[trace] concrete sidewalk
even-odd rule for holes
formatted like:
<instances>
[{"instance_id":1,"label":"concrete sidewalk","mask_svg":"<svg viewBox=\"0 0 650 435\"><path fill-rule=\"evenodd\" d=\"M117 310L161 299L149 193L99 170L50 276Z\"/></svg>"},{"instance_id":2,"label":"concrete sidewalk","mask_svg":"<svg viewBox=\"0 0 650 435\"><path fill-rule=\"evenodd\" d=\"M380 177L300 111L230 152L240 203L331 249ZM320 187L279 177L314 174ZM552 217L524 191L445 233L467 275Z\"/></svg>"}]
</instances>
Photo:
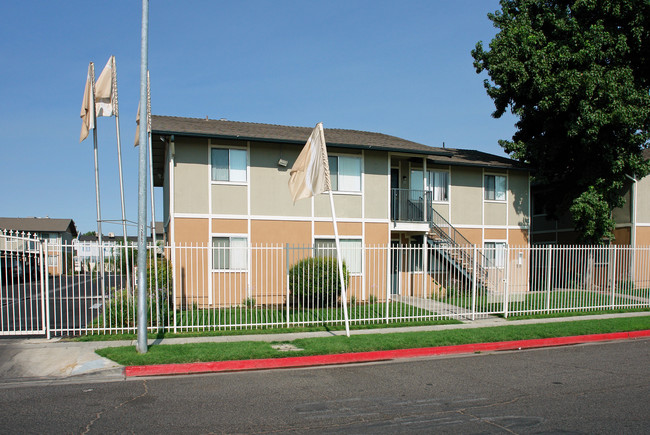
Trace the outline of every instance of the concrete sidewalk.
<instances>
[{"instance_id":1,"label":"concrete sidewalk","mask_svg":"<svg viewBox=\"0 0 650 435\"><path fill-rule=\"evenodd\" d=\"M125 380L123 367L96 354L95 349L117 346L135 346L135 341L76 342L60 340L7 338L0 340L0 387L24 382L41 383L99 381ZM386 328L350 331L352 335L396 333L401 332L478 328L493 326L550 323L583 320L627 317L650 316L649 312L628 313L510 321L496 317L491 317L460 324ZM289 341L300 338L344 335L345 331L316 332L246 335L203 337L171 338L156 340L149 340L150 345L159 344L174 344L203 342L272 341Z\"/></svg>"}]
</instances>

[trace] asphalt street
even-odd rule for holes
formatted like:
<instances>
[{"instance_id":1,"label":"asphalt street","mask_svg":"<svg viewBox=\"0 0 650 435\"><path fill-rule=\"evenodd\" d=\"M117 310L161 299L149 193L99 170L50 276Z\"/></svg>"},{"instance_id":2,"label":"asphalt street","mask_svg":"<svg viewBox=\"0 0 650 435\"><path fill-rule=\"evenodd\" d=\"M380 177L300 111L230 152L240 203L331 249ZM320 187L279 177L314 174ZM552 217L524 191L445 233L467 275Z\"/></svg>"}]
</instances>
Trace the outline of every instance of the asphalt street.
<instances>
[{"instance_id":1,"label":"asphalt street","mask_svg":"<svg viewBox=\"0 0 650 435\"><path fill-rule=\"evenodd\" d=\"M0 433L125 433L485 433L648 433L650 422L648 399L650 395L650 340L634 340L555 348L431 358L345 366L156 378L98 383L59 383L46 386L14 385L0 390Z\"/></svg>"}]
</instances>

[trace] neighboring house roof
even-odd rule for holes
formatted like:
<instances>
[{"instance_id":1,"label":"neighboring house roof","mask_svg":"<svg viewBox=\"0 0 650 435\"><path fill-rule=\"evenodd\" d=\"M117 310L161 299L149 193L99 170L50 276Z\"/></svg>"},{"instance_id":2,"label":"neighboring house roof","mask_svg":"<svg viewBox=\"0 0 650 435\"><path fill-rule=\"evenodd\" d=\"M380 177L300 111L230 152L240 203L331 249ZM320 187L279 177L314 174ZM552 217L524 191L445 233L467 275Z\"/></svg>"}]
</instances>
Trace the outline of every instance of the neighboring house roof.
<instances>
[{"instance_id":1,"label":"neighboring house roof","mask_svg":"<svg viewBox=\"0 0 650 435\"><path fill-rule=\"evenodd\" d=\"M73 237L77 237L77 231L73 219L67 219L39 218L38 217L20 218L8 218L4 217L0 219L0 229L30 232L57 232L62 233L69 232Z\"/></svg>"},{"instance_id":2,"label":"neighboring house roof","mask_svg":"<svg viewBox=\"0 0 650 435\"><path fill-rule=\"evenodd\" d=\"M528 165L507 158L472 150L433 147L386 134L365 131L324 128L326 141L329 146L337 147L380 150L397 152L429 155L431 160L437 163L491 167L529 170ZM270 142L305 144L314 127L301 127L221 120L152 115L152 133L159 136L166 135L176 135ZM161 186L164 163L164 150L162 142L154 139L152 152L156 186Z\"/></svg>"},{"instance_id":3,"label":"neighboring house roof","mask_svg":"<svg viewBox=\"0 0 650 435\"><path fill-rule=\"evenodd\" d=\"M159 221L158 220L155 224L157 240L161 240L164 235L164 223ZM102 241L116 241L120 242L123 241L123 236L111 233L108 234L114 234L111 236L103 233ZM97 242L98 238L97 235L79 235L78 241L83 242ZM127 240L130 242L137 242L137 236L127 236ZM151 240L150 231L147 235L147 240ZM160 239L157 237L160 236Z\"/></svg>"}]
</instances>

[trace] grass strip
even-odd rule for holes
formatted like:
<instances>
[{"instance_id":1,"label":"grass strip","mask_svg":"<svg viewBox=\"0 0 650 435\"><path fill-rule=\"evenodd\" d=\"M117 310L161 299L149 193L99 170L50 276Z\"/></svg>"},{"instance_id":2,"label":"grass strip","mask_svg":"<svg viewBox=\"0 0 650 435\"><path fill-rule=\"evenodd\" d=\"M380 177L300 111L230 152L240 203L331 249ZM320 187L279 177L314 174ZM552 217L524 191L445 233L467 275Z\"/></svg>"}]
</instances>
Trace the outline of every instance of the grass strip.
<instances>
[{"instance_id":1,"label":"grass strip","mask_svg":"<svg viewBox=\"0 0 650 435\"><path fill-rule=\"evenodd\" d=\"M203 330L179 332L177 333L170 332L148 333L148 339L178 338L195 337L220 336L233 336L267 334L302 333L303 332L327 332L332 331L345 330L345 326L337 324L330 324L328 325L315 325L309 326L288 328L284 327L278 328L257 328L251 327L246 329ZM403 321L399 320L388 323L354 323L350 325L350 330L380 329L406 327L457 324L463 324L460 320L453 319L431 321L427 320L417 321ZM133 340L137 339L137 333L116 333L114 334L89 334L77 337L66 338L65 340L83 342Z\"/></svg>"},{"instance_id":2,"label":"grass strip","mask_svg":"<svg viewBox=\"0 0 650 435\"><path fill-rule=\"evenodd\" d=\"M241 360L267 358L279 358L293 356L303 356L428 347L544 338L642 330L650 329L650 316L638 317L589 320L525 325L511 325L470 329L360 335L298 339L288 342L302 351L282 352L271 347L275 343L246 341L230 343L198 343L151 346L146 354L138 354L133 346L105 348L97 350L98 354L124 365L140 365Z\"/></svg>"}]
</instances>

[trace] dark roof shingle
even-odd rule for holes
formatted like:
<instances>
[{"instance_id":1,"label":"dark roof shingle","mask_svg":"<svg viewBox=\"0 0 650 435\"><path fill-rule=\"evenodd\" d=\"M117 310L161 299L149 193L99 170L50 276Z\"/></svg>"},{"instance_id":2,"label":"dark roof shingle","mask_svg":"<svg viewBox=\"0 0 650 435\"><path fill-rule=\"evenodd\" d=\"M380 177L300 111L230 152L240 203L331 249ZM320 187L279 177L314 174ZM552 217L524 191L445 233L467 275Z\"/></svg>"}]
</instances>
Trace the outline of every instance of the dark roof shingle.
<instances>
[{"instance_id":1,"label":"dark roof shingle","mask_svg":"<svg viewBox=\"0 0 650 435\"><path fill-rule=\"evenodd\" d=\"M38 217L20 218L14 218L0 217L0 229L30 232L69 232L74 236L78 235L73 219L67 219L39 218Z\"/></svg>"}]
</instances>

